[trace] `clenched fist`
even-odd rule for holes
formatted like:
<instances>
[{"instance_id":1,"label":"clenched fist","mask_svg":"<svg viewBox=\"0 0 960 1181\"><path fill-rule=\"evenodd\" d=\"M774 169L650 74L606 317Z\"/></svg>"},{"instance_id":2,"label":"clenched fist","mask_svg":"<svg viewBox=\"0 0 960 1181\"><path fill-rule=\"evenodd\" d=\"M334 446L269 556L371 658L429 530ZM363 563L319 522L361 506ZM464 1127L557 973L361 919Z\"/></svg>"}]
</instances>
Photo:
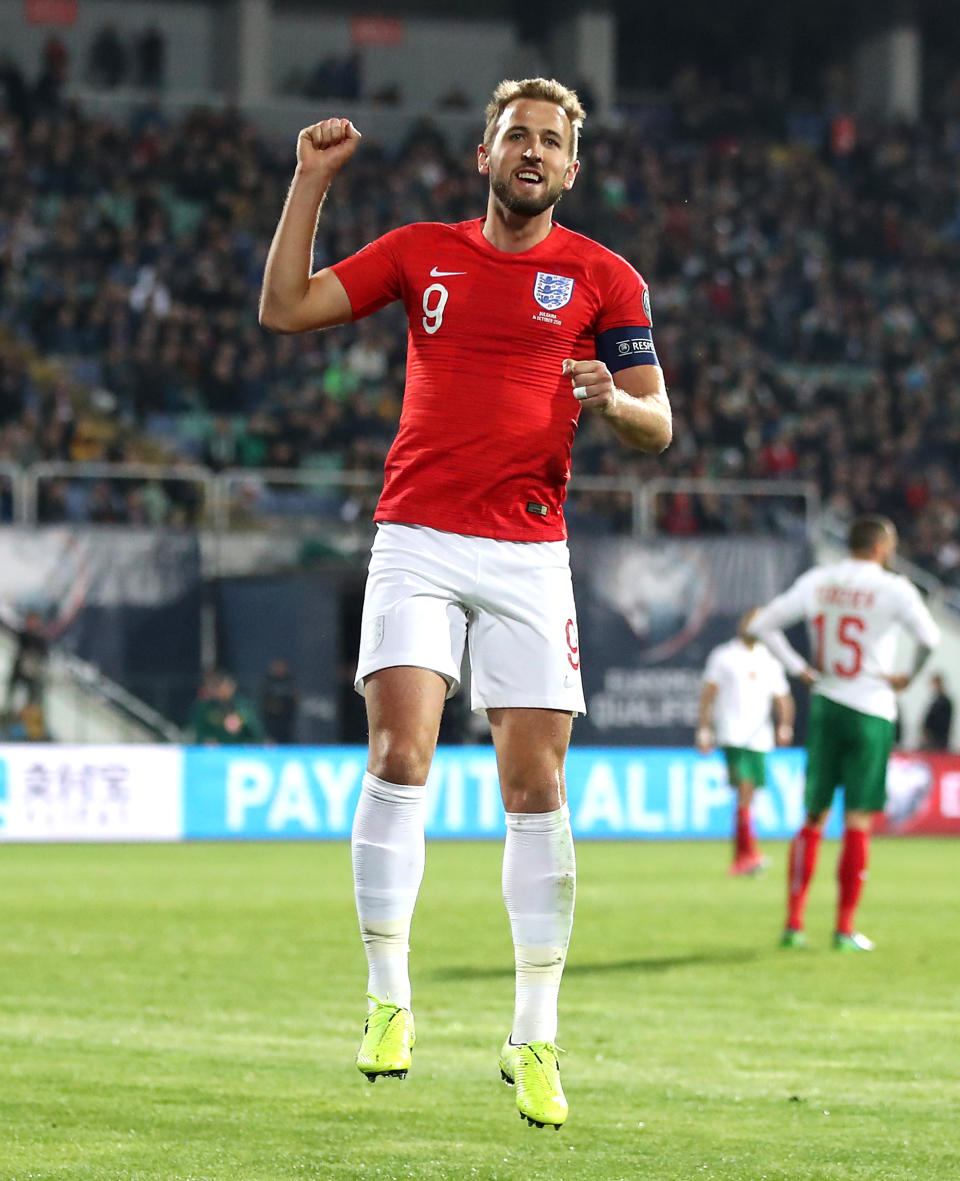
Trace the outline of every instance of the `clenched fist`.
<instances>
[{"instance_id":1,"label":"clenched fist","mask_svg":"<svg viewBox=\"0 0 960 1181\"><path fill-rule=\"evenodd\" d=\"M605 364L598 360L581 360L565 359L562 364L562 373L571 380L575 397L584 405L594 408L605 414L610 414L616 404L618 392L611 375Z\"/></svg>"},{"instance_id":2,"label":"clenched fist","mask_svg":"<svg viewBox=\"0 0 960 1181\"><path fill-rule=\"evenodd\" d=\"M362 135L347 118L330 118L303 129L300 133L297 145L297 162L301 172L321 174L328 178L333 176L353 154Z\"/></svg>"}]
</instances>

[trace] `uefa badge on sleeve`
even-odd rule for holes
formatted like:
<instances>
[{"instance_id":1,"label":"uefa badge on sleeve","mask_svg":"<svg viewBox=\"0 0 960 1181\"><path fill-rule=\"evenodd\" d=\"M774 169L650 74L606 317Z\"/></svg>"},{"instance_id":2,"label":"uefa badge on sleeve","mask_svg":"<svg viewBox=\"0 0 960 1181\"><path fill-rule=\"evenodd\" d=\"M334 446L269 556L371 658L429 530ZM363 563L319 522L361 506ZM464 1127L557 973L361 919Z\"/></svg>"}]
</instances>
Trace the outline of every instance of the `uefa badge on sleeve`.
<instances>
[{"instance_id":1,"label":"uefa badge on sleeve","mask_svg":"<svg viewBox=\"0 0 960 1181\"><path fill-rule=\"evenodd\" d=\"M570 301L574 287L575 279L538 271L534 286L534 297L539 306L548 311L554 312L565 306Z\"/></svg>"}]
</instances>

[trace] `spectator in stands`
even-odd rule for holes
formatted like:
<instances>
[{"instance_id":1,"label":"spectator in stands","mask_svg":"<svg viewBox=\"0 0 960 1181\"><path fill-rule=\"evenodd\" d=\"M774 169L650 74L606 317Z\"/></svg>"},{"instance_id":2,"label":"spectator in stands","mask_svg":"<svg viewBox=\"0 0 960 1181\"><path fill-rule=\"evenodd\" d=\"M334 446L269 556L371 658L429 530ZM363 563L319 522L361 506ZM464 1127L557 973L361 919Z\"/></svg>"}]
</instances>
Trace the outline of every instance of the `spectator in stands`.
<instances>
[{"instance_id":1,"label":"spectator in stands","mask_svg":"<svg viewBox=\"0 0 960 1181\"><path fill-rule=\"evenodd\" d=\"M88 72L91 84L113 90L127 79L128 65L128 54L127 49L115 26L110 23L101 27L92 40L89 51Z\"/></svg>"},{"instance_id":2,"label":"spectator in stands","mask_svg":"<svg viewBox=\"0 0 960 1181\"><path fill-rule=\"evenodd\" d=\"M266 732L252 704L237 693L236 681L227 672L217 671L210 675L202 686L191 712L187 728L191 741L199 745L236 745L262 743L266 737Z\"/></svg>"},{"instance_id":3,"label":"spectator in stands","mask_svg":"<svg viewBox=\"0 0 960 1181\"><path fill-rule=\"evenodd\" d=\"M60 37L50 36L45 41L41 55L41 66L33 96L33 105L38 112L54 112L61 105L63 89L67 81L69 66L69 52Z\"/></svg>"},{"instance_id":4,"label":"spectator in stands","mask_svg":"<svg viewBox=\"0 0 960 1181\"><path fill-rule=\"evenodd\" d=\"M135 62L135 80L138 85L151 89L158 89L164 85L166 65L166 41L164 36L156 26L150 26L137 37L134 50Z\"/></svg>"},{"instance_id":5,"label":"spectator in stands","mask_svg":"<svg viewBox=\"0 0 960 1181\"><path fill-rule=\"evenodd\" d=\"M471 106L471 101L465 90L460 86L454 86L440 97L437 101L437 105L440 109L449 110L469 110Z\"/></svg>"},{"instance_id":6,"label":"spectator in stands","mask_svg":"<svg viewBox=\"0 0 960 1181\"><path fill-rule=\"evenodd\" d=\"M947 691L945 681L942 675L938 673L932 676L930 681L933 697L923 717L921 745L923 749L929 751L946 751L950 749L950 739L954 709L953 702Z\"/></svg>"},{"instance_id":7,"label":"spectator in stands","mask_svg":"<svg viewBox=\"0 0 960 1181\"><path fill-rule=\"evenodd\" d=\"M22 707L9 727L6 736L7 741L24 742L50 742L54 740L47 727L44 707L38 702L29 702Z\"/></svg>"},{"instance_id":8,"label":"spectator in stands","mask_svg":"<svg viewBox=\"0 0 960 1181\"><path fill-rule=\"evenodd\" d=\"M203 446L203 462L215 472L238 465L239 440L231 419L222 414L214 420L211 432Z\"/></svg>"},{"instance_id":9,"label":"spectator in stands","mask_svg":"<svg viewBox=\"0 0 960 1181\"><path fill-rule=\"evenodd\" d=\"M317 63L310 72L303 86L303 92L306 96L316 98L339 98L353 101L360 97L361 85L361 64L359 54L355 52L344 56L330 56Z\"/></svg>"},{"instance_id":10,"label":"spectator in stands","mask_svg":"<svg viewBox=\"0 0 960 1181\"><path fill-rule=\"evenodd\" d=\"M55 35L51 35L46 38L41 53L41 74L48 73L54 77L59 85L65 84L68 75L69 65L69 53L62 39Z\"/></svg>"},{"instance_id":11,"label":"spectator in stands","mask_svg":"<svg viewBox=\"0 0 960 1181\"><path fill-rule=\"evenodd\" d=\"M752 76L733 94L693 71L685 71L666 94L630 115L613 139L601 129L583 142L584 178L564 200L559 220L608 242L651 278L659 354L673 392L678 439L654 470L643 457L619 454L587 423L577 435L576 472L646 481L651 475L812 480L829 508L845 516L880 508L898 524L904 554L953 586L960 585L960 331L955 275L960 271L960 220L954 187L960 123L953 91L911 130L859 121L852 149L838 158L829 142L832 111L792 107L783 87L771 86L764 102ZM121 415L141 434L163 418L166 431L150 440L153 456L199 458L215 414L247 415L250 426L236 438L241 464L379 471L398 418L406 330L388 308L371 336L361 325L329 337L267 338L252 328L265 249L288 182L279 155L234 113L195 112L175 122L133 119L128 126L63 108L34 110L31 84L13 69L0 90L0 312L14 339L0 335L0 459L22 463L74 454L73 430L98 387L113 395L117 409L106 416L118 457L128 457L138 442L116 428ZM419 123L395 150L371 148L328 201L316 264L346 256L390 227L415 220L455 221L471 215L476 183L456 142ZM658 508L681 535L797 528L801 516L786 502L689 494L687 501L662 498ZM618 497L596 495L579 505L605 532L629 530L633 519ZM69 379L68 417L48 436L57 364Z\"/></svg>"},{"instance_id":12,"label":"spectator in stands","mask_svg":"<svg viewBox=\"0 0 960 1181\"><path fill-rule=\"evenodd\" d=\"M31 122L33 109L29 87L22 69L14 60L5 56L0 62L0 110L4 110L26 127ZM7 136L11 131L7 129Z\"/></svg>"},{"instance_id":13,"label":"spectator in stands","mask_svg":"<svg viewBox=\"0 0 960 1181\"><path fill-rule=\"evenodd\" d=\"M117 524L125 522L121 498L111 482L106 480L97 480L90 490L88 503L87 520L93 524Z\"/></svg>"},{"instance_id":14,"label":"spectator in stands","mask_svg":"<svg viewBox=\"0 0 960 1181\"><path fill-rule=\"evenodd\" d=\"M267 669L261 692L260 713L267 734L273 742L283 745L294 743L299 698L288 663L280 658L271 661Z\"/></svg>"},{"instance_id":15,"label":"spectator in stands","mask_svg":"<svg viewBox=\"0 0 960 1181\"><path fill-rule=\"evenodd\" d=\"M16 635L16 649L8 677L4 712L8 716L21 709L23 704L43 705L49 655L49 636L41 614L36 611L28 611Z\"/></svg>"},{"instance_id":16,"label":"spectator in stands","mask_svg":"<svg viewBox=\"0 0 960 1181\"><path fill-rule=\"evenodd\" d=\"M70 514L68 503L68 485L66 480L61 479L39 481L37 515L39 523L46 524L53 524L62 523L69 520Z\"/></svg>"}]
</instances>

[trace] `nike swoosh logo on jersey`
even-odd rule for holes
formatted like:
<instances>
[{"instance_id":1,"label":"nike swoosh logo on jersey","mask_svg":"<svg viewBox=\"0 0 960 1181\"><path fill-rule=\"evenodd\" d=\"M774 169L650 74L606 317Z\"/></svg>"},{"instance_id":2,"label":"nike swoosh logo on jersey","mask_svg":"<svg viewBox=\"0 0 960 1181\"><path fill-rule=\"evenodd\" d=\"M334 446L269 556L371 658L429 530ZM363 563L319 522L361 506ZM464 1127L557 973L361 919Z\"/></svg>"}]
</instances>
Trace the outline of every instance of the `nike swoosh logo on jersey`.
<instances>
[{"instance_id":1,"label":"nike swoosh logo on jersey","mask_svg":"<svg viewBox=\"0 0 960 1181\"><path fill-rule=\"evenodd\" d=\"M468 272L457 272L439 271L435 265L430 272L430 276L435 278L462 275L464 275Z\"/></svg>"}]
</instances>

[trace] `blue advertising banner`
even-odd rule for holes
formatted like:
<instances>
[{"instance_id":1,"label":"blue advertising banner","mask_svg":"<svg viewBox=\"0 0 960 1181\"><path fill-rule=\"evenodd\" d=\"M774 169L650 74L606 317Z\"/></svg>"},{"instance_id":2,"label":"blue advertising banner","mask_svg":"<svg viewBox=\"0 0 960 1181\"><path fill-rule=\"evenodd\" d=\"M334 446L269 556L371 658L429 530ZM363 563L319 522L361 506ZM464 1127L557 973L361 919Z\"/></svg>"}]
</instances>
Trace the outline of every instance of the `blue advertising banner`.
<instances>
[{"instance_id":1,"label":"blue advertising banner","mask_svg":"<svg viewBox=\"0 0 960 1181\"><path fill-rule=\"evenodd\" d=\"M361 747L193 748L184 749L184 837L188 839L293 839L340 838L348 837L365 767L366 751ZM727 838L731 830L732 798L721 756L704 757L689 748L580 748L570 750L565 769L573 830L579 838L643 838L652 839ZM494 753L490 746L439 748L428 780L427 837L465 839L499 837L505 832ZM757 792L754 809L758 835L769 838L790 837L802 823L804 751L793 749L773 751L768 760L768 789ZM837 815L832 816L827 835L839 833Z\"/></svg>"},{"instance_id":2,"label":"blue advertising banner","mask_svg":"<svg viewBox=\"0 0 960 1181\"><path fill-rule=\"evenodd\" d=\"M364 771L367 750L360 746L242 747L189 747L150 745L0 744L0 843L15 842L348 839ZM732 825L733 797L720 756L703 757L691 749L599 747L571 749L567 762L568 793L573 829L580 839L728 839ZM492 747L439 747L428 783L426 829L430 838L477 839L502 837L505 826ZM888 799L883 833L960 833L960 758L897 752L890 761L887 779ZM802 822L804 751L795 749L774 751L768 759L768 787L755 795L756 828L763 839L791 837ZM826 831L839 836L840 822L836 808Z\"/></svg>"}]
</instances>

